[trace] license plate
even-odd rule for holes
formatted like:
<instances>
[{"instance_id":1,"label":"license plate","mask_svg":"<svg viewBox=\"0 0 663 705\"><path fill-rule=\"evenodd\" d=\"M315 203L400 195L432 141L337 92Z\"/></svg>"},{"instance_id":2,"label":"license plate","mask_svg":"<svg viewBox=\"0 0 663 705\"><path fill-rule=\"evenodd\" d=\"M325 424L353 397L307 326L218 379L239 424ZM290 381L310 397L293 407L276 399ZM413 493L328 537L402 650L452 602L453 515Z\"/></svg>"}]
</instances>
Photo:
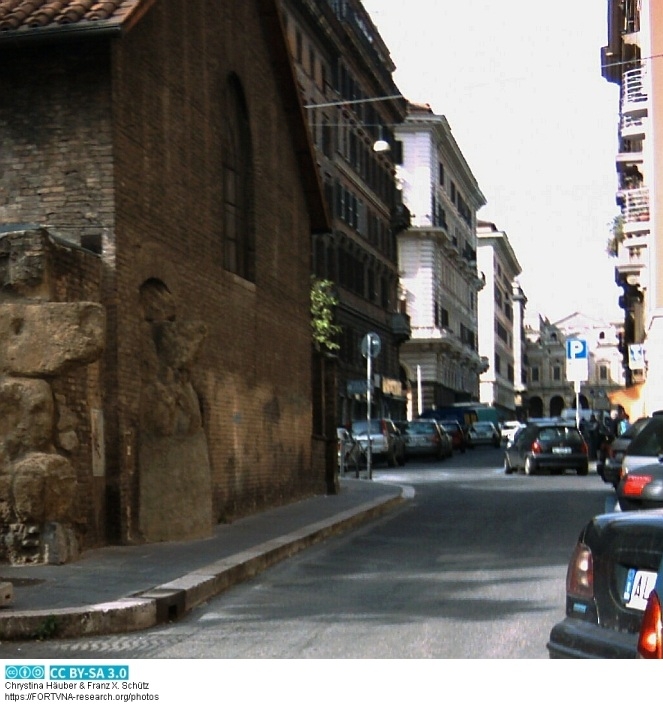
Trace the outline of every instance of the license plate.
<instances>
[{"instance_id":1,"label":"license plate","mask_svg":"<svg viewBox=\"0 0 663 705\"><path fill-rule=\"evenodd\" d=\"M570 454L573 450L569 447L554 447L552 450L553 454Z\"/></svg>"},{"instance_id":2,"label":"license plate","mask_svg":"<svg viewBox=\"0 0 663 705\"><path fill-rule=\"evenodd\" d=\"M632 568L628 570L623 595L623 600L626 607L644 611L647 603L647 599L655 584L657 577L657 572L638 570Z\"/></svg>"}]
</instances>

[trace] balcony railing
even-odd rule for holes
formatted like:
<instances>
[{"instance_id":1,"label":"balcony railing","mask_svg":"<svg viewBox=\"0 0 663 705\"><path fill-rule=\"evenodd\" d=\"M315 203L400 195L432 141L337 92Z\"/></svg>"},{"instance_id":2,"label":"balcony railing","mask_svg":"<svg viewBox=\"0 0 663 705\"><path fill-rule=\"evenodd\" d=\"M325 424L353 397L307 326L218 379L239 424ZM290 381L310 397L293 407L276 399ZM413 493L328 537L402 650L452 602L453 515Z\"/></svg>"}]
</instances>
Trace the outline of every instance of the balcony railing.
<instances>
[{"instance_id":1,"label":"balcony railing","mask_svg":"<svg viewBox=\"0 0 663 705\"><path fill-rule=\"evenodd\" d=\"M632 115L636 114L643 115L647 113L649 98L645 84L646 78L646 71L644 67L639 68L624 72L622 80L621 115Z\"/></svg>"},{"instance_id":2,"label":"balcony railing","mask_svg":"<svg viewBox=\"0 0 663 705\"><path fill-rule=\"evenodd\" d=\"M647 115L626 115L622 115L620 122L620 136L623 138L637 139L641 140L646 137Z\"/></svg>"},{"instance_id":3,"label":"balcony railing","mask_svg":"<svg viewBox=\"0 0 663 705\"><path fill-rule=\"evenodd\" d=\"M623 219L625 241L634 236L649 232L650 228L650 204L649 189L645 188L624 190L619 193Z\"/></svg>"}]
</instances>

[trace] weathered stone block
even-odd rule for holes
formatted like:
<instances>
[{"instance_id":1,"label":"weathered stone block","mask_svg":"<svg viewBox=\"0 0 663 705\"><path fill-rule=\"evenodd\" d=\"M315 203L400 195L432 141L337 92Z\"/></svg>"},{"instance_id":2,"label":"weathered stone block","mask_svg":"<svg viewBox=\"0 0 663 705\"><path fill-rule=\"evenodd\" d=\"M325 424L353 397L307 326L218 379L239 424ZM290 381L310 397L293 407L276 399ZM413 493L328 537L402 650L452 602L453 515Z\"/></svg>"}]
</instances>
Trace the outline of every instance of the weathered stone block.
<instances>
[{"instance_id":1,"label":"weathered stone block","mask_svg":"<svg viewBox=\"0 0 663 705\"><path fill-rule=\"evenodd\" d=\"M56 454L32 453L23 457L12 465L9 471L12 477L13 508L18 522L42 524L46 522L56 522L71 523L76 494L77 480L74 470L67 459Z\"/></svg>"},{"instance_id":2,"label":"weathered stone block","mask_svg":"<svg viewBox=\"0 0 663 705\"><path fill-rule=\"evenodd\" d=\"M14 376L47 377L59 375L71 365L86 364L95 361L103 351L105 328L105 312L101 305L88 302L63 303L42 302L38 304L6 303L0 306L0 340L4 341L0 349L0 372Z\"/></svg>"},{"instance_id":3,"label":"weathered stone block","mask_svg":"<svg viewBox=\"0 0 663 705\"><path fill-rule=\"evenodd\" d=\"M51 387L47 381L38 379L4 377L0 379L0 473L4 464L27 452L51 450L52 444L54 420L54 401Z\"/></svg>"}]
</instances>

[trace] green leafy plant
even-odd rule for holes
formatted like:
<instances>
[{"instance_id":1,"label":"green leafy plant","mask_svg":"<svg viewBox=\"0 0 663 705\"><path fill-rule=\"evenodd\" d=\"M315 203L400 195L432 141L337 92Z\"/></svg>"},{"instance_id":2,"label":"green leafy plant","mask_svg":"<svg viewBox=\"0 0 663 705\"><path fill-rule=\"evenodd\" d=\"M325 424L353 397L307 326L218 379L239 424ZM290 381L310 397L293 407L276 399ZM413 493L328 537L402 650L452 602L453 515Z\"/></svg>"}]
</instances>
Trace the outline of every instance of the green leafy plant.
<instances>
[{"instance_id":1,"label":"green leafy plant","mask_svg":"<svg viewBox=\"0 0 663 705\"><path fill-rule=\"evenodd\" d=\"M624 219L622 214L614 216L613 220L609 225L610 233L610 237L607 242L606 249L606 253L611 257L617 257L619 253L619 248L624 239Z\"/></svg>"},{"instance_id":2,"label":"green leafy plant","mask_svg":"<svg viewBox=\"0 0 663 705\"><path fill-rule=\"evenodd\" d=\"M311 322L314 346L321 351L334 352L340 349L340 345L333 340L342 330L341 326L334 323L334 317L335 309L339 302L334 292L334 285L332 281L312 276L311 281L311 292L310 296L311 308Z\"/></svg>"},{"instance_id":3,"label":"green leafy plant","mask_svg":"<svg viewBox=\"0 0 663 705\"><path fill-rule=\"evenodd\" d=\"M38 640L46 640L55 637L58 632L58 623L56 617L53 615L49 615L42 622L34 633L33 637Z\"/></svg>"}]
</instances>

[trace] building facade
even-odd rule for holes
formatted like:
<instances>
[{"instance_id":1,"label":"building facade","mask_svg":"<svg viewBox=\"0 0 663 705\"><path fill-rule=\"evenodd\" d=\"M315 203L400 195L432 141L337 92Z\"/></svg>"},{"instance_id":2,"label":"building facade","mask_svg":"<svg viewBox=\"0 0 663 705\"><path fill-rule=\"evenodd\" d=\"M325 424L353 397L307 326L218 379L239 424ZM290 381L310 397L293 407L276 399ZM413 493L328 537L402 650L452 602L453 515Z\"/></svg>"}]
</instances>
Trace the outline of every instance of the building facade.
<instances>
[{"instance_id":1,"label":"building facade","mask_svg":"<svg viewBox=\"0 0 663 705\"><path fill-rule=\"evenodd\" d=\"M553 323L539 315L538 321L528 321L525 326L525 368L527 383L525 406L529 417L560 416L566 410L578 408L606 414L611 408L610 395L620 389L624 383L621 353L619 347L620 324L612 324L590 318L579 312ZM577 396L574 382L567 380L566 361L566 340L577 338L586 341L588 350L588 380L581 383Z\"/></svg>"},{"instance_id":2,"label":"building facade","mask_svg":"<svg viewBox=\"0 0 663 705\"><path fill-rule=\"evenodd\" d=\"M3 318L14 308L32 316L42 306L95 303L104 310L103 347L98 359L79 354L80 369L63 368L50 395L42 383L6 381L18 370L3 362L3 390L23 390L2 395L5 413L23 413L37 390L50 415L37 434L17 443L10 433L0 436L0 484L22 482L29 496L53 478L48 495L59 496L54 471L69 462L76 513L35 516L3 503L2 546L27 531L32 548L18 560L44 559L44 531L55 521L84 548L105 544L179 540L209 535L218 523L325 490L325 472L312 439L310 276L311 233L330 231L321 185L277 3L273 0L230 1L212 4L196 0L117 0L102 4L58 3L42 14L40 4L16 8L15 2L0 2L0 55L5 68L0 79L0 221L12 239L2 238ZM45 480L39 468L56 468ZM81 332L92 326L79 316Z\"/></svg>"},{"instance_id":3,"label":"building facade","mask_svg":"<svg viewBox=\"0 0 663 705\"><path fill-rule=\"evenodd\" d=\"M460 149L444 116L434 114L429 106L410 104L404 124L396 128L397 138L402 142L402 163L398 168L398 178L404 204L411 215L411 227L398 234L398 245L402 287L411 321L412 337L401 348L401 362L417 394L412 403L412 411L459 402L479 400L479 375L486 369L487 361L480 356L478 345L478 316L477 295L484 285L484 279L477 267L476 212L487 202Z\"/></svg>"},{"instance_id":4,"label":"building facade","mask_svg":"<svg viewBox=\"0 0 663 705\"><path fill-rule=\"evenodd\" d=\"M601 65L604 78L620 87L618 150L616 161L618 180L617 200L621 213L617 221L612 243L616 259L615 278L622 291L619 303L624 310L623 338L621 346L626 386L638 388L632 396L637 399L637 414L648 413L663 407L663 289L660 279L663 262L663 233L661 229L663 161L660 156L663 133L663 7L656 0L607 0L607 44L601 50Z\"/></svg>"},{"instance_id":5,"label":"building facade","mask_svg":"<svg viewBox=\"0 0 663 705\"><path fill-rule=\"evenodd\" d=\"M477 257L478 269L484 274L486 285L478 294L479 354L489 360L489 367L480 375L480 401L499 410L504 418L515 418L522 414L522 402L525 389L523 376L523 332L526 298L518 282L522 269L505 232L498 230L494 223L479 221L477 225Z\"/></svg>"},{"instance_id":6,"label":"building facade","mask_svg":"<svg viewBox=\"0 0 663 705\"><path fill-rule=\"evenodd\" d=\"M374 414L404 419L406 411L406 381L400 371L399 347L410 335L409 323L399 292L396 232L407 224L398 208L400 200L395 181L395 162L399 156L393 128L405 118L405 102L391 78L395 67L381 37L359 0L282 0L284 21L310 128L332 223L331 232L314 234L312 245L312 272L317 278L332 281L338 302L335 323L340 326L337 375L338 379L337 417L340 425L366 416L366 361L361 352L361 340L370 332L380 336L380 354L372 361Z\"/></svg>"}]
</instances>

